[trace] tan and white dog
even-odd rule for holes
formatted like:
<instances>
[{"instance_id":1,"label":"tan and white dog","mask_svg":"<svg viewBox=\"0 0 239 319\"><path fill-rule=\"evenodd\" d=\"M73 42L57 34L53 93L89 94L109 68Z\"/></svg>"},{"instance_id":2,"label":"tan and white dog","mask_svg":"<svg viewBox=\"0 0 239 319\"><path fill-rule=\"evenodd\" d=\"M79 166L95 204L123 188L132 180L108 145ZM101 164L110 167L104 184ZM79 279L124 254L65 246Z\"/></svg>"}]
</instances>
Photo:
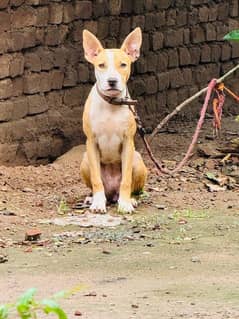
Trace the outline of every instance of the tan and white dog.
<instances>
[{"instance_id":1,"label":"tan and white dog","mask_svg":"<svg viewBox=\"0 0 239 319\"><path fill-rule=\"evenodd\" d=\"M104 49L98 39L90 32L86 30L83 31L83 45L86 59L93 64L95 69L96 83L93 87L86 102L83 115L83 129L87 138L86 149L80 169L81 176L86 185L92 189L93 193L92 203L90 207L91 211L98 212L106 212L106 200L118 202L118 211L123 212L132 212L136 203L131 197L131 193L138 191L143 189L147 175L147 170L139 153L135 151L134 140L134 136L136 132L136 123L132 113L127 105L114 105L110 103L110 98L125 97L127 93L127 82L130 75L131 65L139 56L142 40L142 36L140 28L136 28L125 39L120 49Z\"/></svg>"}]
</instances>

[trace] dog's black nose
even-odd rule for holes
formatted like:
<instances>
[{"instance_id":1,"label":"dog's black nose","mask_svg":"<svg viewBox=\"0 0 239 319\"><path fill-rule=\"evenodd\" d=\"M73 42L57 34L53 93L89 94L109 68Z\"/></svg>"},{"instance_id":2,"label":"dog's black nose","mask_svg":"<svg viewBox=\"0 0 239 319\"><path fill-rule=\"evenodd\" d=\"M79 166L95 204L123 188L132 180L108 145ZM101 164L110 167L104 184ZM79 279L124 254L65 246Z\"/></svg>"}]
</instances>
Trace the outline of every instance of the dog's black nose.
<instances>
[{"instance_id":1,"label":"dog's black nose","mask_svg":"<svg viewBox=\"0 0 239 319\"><path fill-rule=\"evenodd\" d=\"M115 88L117 83L117 79L113 78L109 78L108 81L108 83L111 88Z\"/></svg>"}]
</instances>

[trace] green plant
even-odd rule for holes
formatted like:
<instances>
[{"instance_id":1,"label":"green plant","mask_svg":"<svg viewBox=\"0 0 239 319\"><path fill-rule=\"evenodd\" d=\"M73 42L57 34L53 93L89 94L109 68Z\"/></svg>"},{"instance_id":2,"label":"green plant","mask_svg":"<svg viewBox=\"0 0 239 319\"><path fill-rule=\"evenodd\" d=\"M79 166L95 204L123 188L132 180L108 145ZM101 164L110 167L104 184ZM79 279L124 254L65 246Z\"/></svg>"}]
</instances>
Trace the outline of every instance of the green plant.
<instances>
[{"instance_id":1,"label":"green plant","mask_svg":"<svg viewBox=\"0 0 239 319\"><path fill-rule=\"evenodd\" d=\"M57 208L57 212L59 215L63 215L69 211L69 206L68 206L66 201L63 197L60 201L60 202Z\"/></svg>"},{"instance_id":2,"label":"green plant","mask_svg":"<svg viewBox=\"0 0 239 319\"><path fill-rule=\"evenodd\" d=\"M225 40L234 41L239 41L239 30L233 30L231 31L227 34L225 35L223 39Z\"/></svg>"},{"instance_id":3,"label":"green plant","mask_svg":"<svg viewBox=\"0 0 239 319\"><path fill-rule=\"evenodd\" d=\"M15 303L11 303L4 305L0 305L0 319L9 319L12 314L12 319L17 317L23 319L37 319L39 313L51 314L55 314L58 319L66 319L68 318L66 314L63 310L58 303L58 298L64 298L68 297L74 293L78 292L82 287L77 287L67 292L61 291L56 294L51 298L38 301L35 299L36 289L32 288L26 291Z\"/></svg>"}]
</instances>

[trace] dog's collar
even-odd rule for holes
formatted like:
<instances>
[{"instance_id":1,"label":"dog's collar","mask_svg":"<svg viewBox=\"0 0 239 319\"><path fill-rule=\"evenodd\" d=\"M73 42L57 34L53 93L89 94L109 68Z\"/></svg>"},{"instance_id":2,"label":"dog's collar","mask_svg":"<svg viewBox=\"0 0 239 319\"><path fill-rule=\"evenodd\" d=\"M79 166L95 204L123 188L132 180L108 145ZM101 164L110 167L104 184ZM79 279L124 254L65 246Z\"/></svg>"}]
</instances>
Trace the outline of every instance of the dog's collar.
<instances>
[{"instance_id":1,"label":"dog's collar","mask_svg":"<svg viewBox=\"0 0 239 319\"><path fill-rule=\"evenodd\" d=\"M100 90L97 84L96 85L97 92L100 96L100 97L110 104L115 105L136 105L138 102L138 100L134 100L130 98L128 93L128 89L126 89L126 96L122 98L114 97L110 97L106 95L103 94Z\"/></svg>"}]
</instances>

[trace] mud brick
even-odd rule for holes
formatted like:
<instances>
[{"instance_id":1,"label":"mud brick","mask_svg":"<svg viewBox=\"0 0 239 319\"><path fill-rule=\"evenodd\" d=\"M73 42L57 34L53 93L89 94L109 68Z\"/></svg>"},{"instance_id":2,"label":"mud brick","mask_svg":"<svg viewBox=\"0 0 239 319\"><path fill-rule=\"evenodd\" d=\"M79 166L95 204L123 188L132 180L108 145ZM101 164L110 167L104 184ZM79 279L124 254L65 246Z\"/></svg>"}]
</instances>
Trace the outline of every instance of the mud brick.
<instances>
[{"instance_id":1,"label":"mud brick","mask_svg":"<svg viewBox=\"0 0 239 319\"><path fill-rule=\"evenodd\" d=\"M166 102L166 91L164 91L157 94L157 103L159 107L163 108L163 110L165 110ZM162 112L162 109L160 109L160 112Z\"/></svg>"},{"instance_id":2,"label":"mud brick","mask_svg":"<svg viewBox=\"0 0 239 319\"><path fill-rule=\"evenodd\" d=\"M191 63L191 56L189 51L188 48L184 47L180 48L179 49L179 64L183 66L188 65Z\"/></svg>"},{"instance_id":3,"label":"mud brick","mask_svg":"<svg viewBox=\"0 0 239 319\"><path fill-rule=\"evenodd\" d=\"M238 58L239 56L239 44L238 42L234 42L231 44L232 48L232 58Z\"/></svg>"},{"instance_id":4,"label":"mud brick","mask_svg":"<svg viewBox=\"0 0 239 319\"><path fill-rule=\"evenodd\" d=\"M211 46L211 62L218 62L220 60L221 56L221 48L220 46L215 44L214 46L214 44L212 45Z\"/></svg>"},{"instance_id":5,"label":"mud brick","mask_svg":"<svg viewBox=\"0 0 239 319\"><path fill-rule=\"evenodd\" d=\"M135 98L137 98L142 95L146 92L145 82L142 79L138 78L137 79L133 79L131 82L130 89L131 95Z\"/></svg>"},{"instance_id":6,"label":"mud brick","mask_svg":"<svg viewBox=\"0 0 239 319\"><path fill-rule=\"evenodd\" d=\"M86 64L81 63L79 64L78 65L78 80L81 84L81 82L84 83L88 81L89 81L89 70L87 66L86 65Z\"/></svg>"},{"instance_id":7,"label":"mud brick","mask_svg":"<svg viewBox=\"0 0 239 319\"><path fill-rule=\"evenodd\" d=\"M158 58L157 54L153 53L154 52L149 52L147 58L147 68L148 72L155 72L157 68Z\"/></svg>"},{"instance_id":8,"label":"mud brick","mask_svg":"<svg viewBox=\"0 0 239 319\"><path fill-rule=\"evenodd\" d=\"M214 5L211 6L209 12L209 21L216 21L218 16L218 6L214 4Z\"/></svg>"},{"instance_id":9,"label":"mud brick","mask_svg":"<svg viewBox=\"0 0 239 319\"><path fill-rule=\"evenodd\" d=\"M167 11L166 14L166 25L169 26L174 26L176 23L176 18L177 14L176 13L176 9L171 9Z\"/></svg>"},{"instance_id":10,"label":"mud brick","mask_svg":"<svg viewBox=\"0 0 239 319\"><path fill-rule=\"evenodd\" d=\"M23 4L24 2L24 0L10 0L10 6L15 7L17 7Z\"/></svg>"},{"instance_id":11,"label":"mud brick","mask_svg":"<svg viewBox=\"0 0 239 319\"><path fill-rule=\"evenodd\" d=\"M145 31L149 31L154 30L155 26L155 22L156 18L154 14L155 13L149 13L145 14L145 24L144 29Z\"/></svg>"},{"instance_id":12,"label":"mud brick","mask_svg":"<svg viewBox=\"0 0 239 319\"><path fill-rule=\"evenodd\" d=\"M217 41L224 41L223 38L225 35L229 30L228 26L223 23L219 22L218 22L216 27L217 35Z\"/></svg>"},{"instance_id":13,"label":"mud brick","mask_svg":"<svg viewBox=\"0 0 239 319\"><path fill-rule=\"evenodd\" d=\"M29 69L30 71L39 72L41 69L41 62L40 58L38 54L33 52L29 52L24 55L25 61L25 68Z\"/></svg>"},{"instance_id":14,"label":"mud brick","mask_svg":"<svg viewBox=\"0 0 239 319\"><path fill-rule=\"evenodd\" d=\"M51 77L49 72L41 72L40 75L40 90L38 91L43 92L49 92L51 89Z\"/></svg>"},{"instance_id":15,"label":"mud brick","mask_svg":"<svg viewBox=\"0 0 239 319\"><path fill-rule=\"evenodd\" d=\"M97 21L90 20L92 21L84 21L84 28L88 30L94 34L96 35L97 33L98 28L98 24Z\"/></svg>"},{"instance_id":16,"label":"mud brick","mask_svg":"<svg viewBox=\"0 0 239 319\"><path fill-rule=\"evenodd\" d=\"M90 19L92 16L92 1L76 1L75 8L75 17L81 19Z\"/></svg>"},{"instance_id":17,"label":"mud brick","mask_svg":"<svg viewBox=\"0 0 239 319\"><path fill-rule=\"evenodd\" d=\"M142 35L142 45L141 49L142 53L145 53L143 54L147 55L150 49L150 38L149 33L144 32Z\"/></svg>"},{"instance_id":18,"label":"mud brick","mask_svg":"<svg viewBox=\"0 0 239 319\"><path fill-rule=\"evenodd\" d=\"M26 96L22 97L19 97L12 100L13 105L12 116L12 120L18 120L24 118L28 113L28 100Z\"/></svg>"},{"instance_id":19,"label":"mud brick","mask_svg":"<svg viewBox=\"0 0 239 319\"><path fill-rule=\"evenodd\" d=\"M109 19L106 17L102 17L98 19L98 26L97 35L100 39L104 39L108 36L109 32Z\"/></svg>"},{"instance_id":20,"label":"mud brick","mask_svg":"<svg viewBox=\"0 0 239 319\"><path fill-rule=\"evenodd\" d=\"M198 47L193 47L189 49L191 58L191 64L196 65L198 65L200 60L200 48Z\"/></svg>"},{"instance_id":21,"label":"mud brick","mask_svg":"<svg viewBox=\"0 0 239 319\"><path fill-rule=\"evenodd\" d=\"M23 32L17 31L13 32L12 31L10 36L9 34L9 50L13 52L22 50L24 46L24 36ZM1 43L3 40L1 36L1 38Z\"/></svg>"},{"instance_id":22,"label":"mud brick","mask_svg":"<svg viewBox=\"0 0 239 319\"><path fill-rule=\"evenodd\" d=\"M181 10L177 11L176 21L176 25L179 26L185 26L187 23L187 18L188 14L186 10Z\"/></svg>"},{"instance_id":23,"label":"mud brick","mask_svg":"<svg viewBox=\"0 0 239 319\"><path fill-rule=\"evenodd\" d=\"M109 39L107 40L112 40L116 41L115 37L116 38L117 38L119 33L119 19L115 17L114 18L110 20L110 22L109 33L110 37L114 37L114 39Z\"/></svg>"},{"instance_id":24,"label":"mud brick","mask_svg":"<svg viewBox=\"0 0 239 319\"><path fill-rule=\"evenodd\" d=\"M12 80L10 79L5 79L0 81L0 99L6 99L12 96L13 87Z\"/></svg>"},{"instance_id":25,"label":"mud brick","mask_svg":"<svg viewBox=\"0 0 239 319\"><path fill-rule=\"evenodd\" d=\"M178 88L184 85L184 80L183 75L180 69L178 68L176 69L172 69L174 70L169 71L170 84L171 88Z\"/></svg>"},{"instance_id":26,"label":"mud brick","mask_svg":"<svg viewBox=\"0 0 239 319\"><path fill-rule=\"evenodd\" d=\"M36 29L34 28L30 28L23 31L25 32L22 33L23 37L23 48L27 48L34 47L36 44Z\"/></svg>"},{"instance_id":27,"label":"mud brick","mask_svg":"<svg viewBox=\"0 0 239 319\"><path fill-rule=\"evenodd\" d=\"M48 110L48 105L46 99L44 95L36 94L35 94L27 97L28 101L28 114L30 115L39 114L44 112Z\"/></svg>"},{"instance_id":28,"label":"mud brick","mask_svg":"<svg viewBox=\"0 0 239 319\"><path fill-rule=\"evenodd\" d=\"M191 68L185 68L181 69L181 70L185 85L191 86L193 82L192 76L192 72Z\"/></svg>"},{"instance_id":29,"label":"mud brick","mask_svg":"<svg viewBox=\"0 0 239 319\"><path fill-rule=\"evenodd\" d=\"M10 75L11 77L15 77L19 75L22 75L24 71L24 58L22 53L16 53L11 56L10 71Z\"/></svg>"},{"instance_id":30,"label":"mud brick","mask_svg":"<svg viewBox=\"0 0 239 319\"><path fill-rule=\"evenodd\" d=\"M47 103L49 108L55 108L57 109L62 106L63 100L63 92L57 91L52 91L47 94L46 93L46 97Z\"/></svg>"},{"instance_id":31,"label":"mud brick","mask_svg":"<svg viewBox=\"0 0 239 319\"><path fill-rule=\"evenodd\" d=\"M162 11L155 13L155 27L158 28L164 26L166 23L166 15L165 11Z\"/></svg>"},{"instance_id":32,"label":"mud brick","mask_svg":"<svg viewBox=\"0 0 239 319\"><path fill-rule=\"evenodd\" d=\"M123 0L121 0L121 13L126 14L127 14L131 13L133 8L133 3L134 5L133 1Z\"/></svg>"},{"instance_id":33,"label":"mud brick","mask_svg":"<svg viewBox=\"0 0 239 319\"><path fill-rule=\"evenodd\" d=\"M181 103L189 97L189 93L188 90L189 92L188 88L181 88L177 91L178 103Z\"/></svg>"},{"instance_id":34,"label":"mud brick","mask_svg":"<svg viewBox=\"0 0 239 319\"><path fill-rule=\"evenodd\" d=\"M0 32L0 40L1 38L0 45L0 52L1 54L7 52L11 48L12 42L12 38L10 33L4 32Z\"/></svg>"},{"instance_id":35,"label":"mud brick","mask_svg":"<svg viewBox=\"0 0 239 319\"><path fill-rule=\"evenodd\" d=\"M214 25L212 24L208 24L205 26L206 34L206 40L209 41L215 41L217 37L216 29Z\"/></svg>"},{"instance_id":36,"label":"mud brick","mask_svg":"<svg viewBox=\"0 0 239 319\"><path fill-rule=\"evenodd\" d=\"M161 72L165 72L163 71L167 70L168 66L168 60L169 62L168 54L165 52L160 53L162 52L158 53L158 60L157 67L157 71Z\"/></svg>"},{"instance_id":37,"label":"mud brick","mask_svg":"<svg viewBox=\"0 0 239 319\"><path fill-rule=\"evenodd\" d=\"M154 4L157 9L167 9L171 6L172 2L171 0L163 0L157 1L159 0L154 0Z\"/></svg>"},{"instance_id":38,"label":"mud brick","mask_svg":"<svg viewBox=\"0 0 239 319\"><path fill-rule=\"evenodd\" d=\"M201 48L201 62L203 63L212 61L211 60L211 50L210 46L209 46L205 44L205 46L204 44Z\"/></svg>"},{"instance_id":39,"label":"mud brick","mask_svg":"<svg viewBox=\"0 0 239 319\"><path fill-rule=\"evenodd\" d=\"M170 82L169 72L162 72L164 73L159 73L157 74L158 86L158 90L161 91L162 91L169 88Z\"/></svg>"},{"instance_id":40,"label":"mud brick","mask_svg":"<svg viewBox=\"0 0 239 319\"><path fill-rule=\"evenodd\" d=\"M221 60L223 61L227 61L231 59L231 46L227 43L226 43L222 45Z\"/></svg>"},{"instance_id":41,"label":"mud brick","mask_svg":"<svg viewBox=\"0 0 239 319\"><path fill-rule=\"evenodd\" d=\"M53 53L53 52L46 49L41 48L38 52L39 57L41 62L41 69L44 70L48 70L52 69L54 65L53 60L54 60Z\"/></svg>"},{"instance_id":42,"label":"mud brick","mask_svg":"<svg viewBox=\"0 0 239 319\"><path fill-rule=\"evenodd\" d=\"M82 21L76 21L75 23L74 21L74 26L72 34L73 34L73 40L76 41L81 41L82 43L82 34L83 26L84 26Z\"/></svg>"},{"instance_id":43,"label":"mud brick","mask_svg":"<svg viewBox=\"0 0 239 319\"><path fill-rule=\"evenodd\" d=\"M27 7L19 7L17 10L13 11L11 18L12 27L15 28L22 28L36 25L37 20L36 11L36 10L31 7Z\"/></svg>"},{"instance_id":44,"label":"mud brick","mask_svg":"<svg viewBox=\"0 0 239 319\"><path fill-rule=\"evenodd\" d=\"M164 38L163 33L159 32L155 32L154 34L153 32L152 39L152 46L154 51L156 51L162 48L163 48L163 44Z\"/></svg>"},{"instance_id":45,"label":"mud brick","mask_svg":"<svg viewBox=\"0 0 239 319\"><path fill-rule=\"evenodd\" d=\"M178 98L177 91L175 90L168 90L166 96L166 103L169 109L170 110L174 109L177 106L178 102Z\"/></svg>"},{"instance_id":46,"label":"mud brick","mask_svg":"<svg viewBox=\"0 0 239 319\"><path fill-rule=\"evenodd\" d=\"M47 45L51 46L55 46L59 44L60 44L60 39L59 28L55 25L51 25L53 26L48 26L46 30L45 43Z\"/></svg>"},{"instance_id":47,"label":"mud brick","mask_svg":"<svg viewBox=\"0 0 239 319\"><path fill-rule=\"evenodd\" d=\"M64 42L68 34L69 30L69 29L68 25L61 24L60 26L59 24L59 42L60 44Z\"/></svg>"},{"instance_id":48,"label":"mud brick","mask_svg":"<svg viewBox=\"0 0 239 319\"><path fill-rule=\"evenodd\" d=\"M144 3L146 1L142 0L133 0L133 12L136 14L142 14L145 12L144 8L145 10Z\"/></svg>"},{"instance_id":49,"label":"mud brick","mask_svg":"<svg viewBox=\"0 0 239 319\"><path fill-rule=\"evenodd\" d=\"M192 43L196 43L194 44L200 43L205 41L205 33L203 29L199 26L194 26L191 30L191 39Z\"/></svg>"},{"instance_id":50,"label":"mud brick","mask_svg":"<svg viewBox=\"0 0 239 319\"><path fill-rule=\"evenodd\" d=\"M145 58L143 57L140 58L140 59L136 61L135 66L137 73L142 74L142 73L146 73L147 71L147 62Z\"/></svg>"},{"instance_id":51,"label":"mud brick","mask_svg":"<svg viewBox=\"0 0 239 319\"><path fill-rule=\"evenodd\" d=\"M11 120L12 119L13 103L12 101L8 100L0 102L0 122L6 122Z\"/></svg>"},{"instance_id":52,"label":"mud brick","mask_svg":"<svg viewBox=\"0 0 239 319\"><path fill-rule=\"evenodd\" d=\"M183 29L174 30L170 29L172 30L167 30L164 35L165 39L165 46L168 47L176 47L183 44Z\"/></svg>"},{"instance_id":53,"label":"mud brick","mask_svg":"<svg viewBox=\"0 0 239 319\"><path fill-rule=\"evenodd\" d=\"M63 22L65 23L69 23L73 21L75 16L75 10L72 4L73 3L64 3L63 14Z\"/></svg>"},{"instance_id":54,"label":"mud brick","mask_svg":"<svg viewBox=\"0 0 239 319\"><path fill-rule=\"evenodd\" d=\"M0 32L10 30L11 21L10 16L10 14L6 12L0 12L0 22L1 20L0 27Z\"/></svg>"},{"instance_id":55,"label":"mud brick","mask_svg":"<svg viewBox=\"0 0 239 319\"><path fill-rule=\"evenodd\" d=\"M199 19L198 10L197 8L192 8L192 9L188 14L188 23L190 26L197 25L199 23Z\"/></svg>"},{"instance_id":56,"label":"mud brick","mask_svg":"<svg viewBox=\"0 0 239 319\"><path fill-rule=\"evenodd\" d=\"M119 15L121 11L121 1L117 0L113 0L109 2L109 10L111 15Z\"/></svg>"},{"instance_id":57,"label":"mud brick","mask_svg":"<svg viewBox=\"0 0 239 319\"><path fill-rule=\"evenodd\" d=\"M207 22L209 19L209 10L210 10L207 6L204 6L200 7L198 12L199 16L199 22Z\"/></svg>"},{"instance_id":58,"label":"mud brick","mask_svg":"<svg viewBox=\"0 0 239 319\"><path fill-rule=\"evenodd\" d=\"M233 17L238 17L239 11L239 4L238 0L231 0L229 9L230 13L230 16Z\"/></svg>"},{"instance_id":59,"label":"mud brick","mask_svg":"<svg viewBox=\"0 0 239 319\"><path fill-rule=\"evenodd\" d=\"M168 66L169 68L178 67L179 65L179 60L178 53L177 49L171 49L169 50L168 51Z\"/></svg>"},{"instance_id":60,"label":"mud brick","mask_svg":"<svg viewBox=\"0 0 239 319\"><path fill-rule=\"evenodd\" d=\"M10 66L11 56L9 55L4 55L0 56L0 79L7 77L10 75Z\"/></svg>"},{"instance_id":61,"label":"mud brick","mask_svg":"<svg viewBox=\"0 0 239 319\"><path fill-rule=\"evenodd\" d=\"M22 95L23 93L23 78L21 77L17 77L12 80L13 90L12 96L17 97Z\"/></svg>"},{"instance_id":62,"label":"mud brick","mask_svg":"<svg viewBox=\"0 0 239 319\"><path fill-rule=\"evenodd\" d=\"M120 32L121 40L122 40L128 35L131 30L131 19L128 17L120 17Z\"/></svg>"},{"instance_id":63,"label":"mud brick","mask_svg":"<svg viewBox=\"0 0 239 319\"><path fill-rule=\"evenodd\" d=\"M71 89L65 90L65 93L63 99L65 105L70 106L78 106L84 103L84 95L83 93L84 87L76 87Z\"/></svg>"},{"instance_id":64,"label":"mud brick","mask_svg":"<svg viewBox=\"0 0 239 319\"><path fill-rule=\"evenodd\" d=\"M1 162L4 163L11 163L16 160L16 156L18 148L19 148L19 144L17 143L13 143L9 144L7 143L3 143L1 144L0 145L0 152Z\"/></svg>"},{"instance_id":65,"label":"mud brick","mask_svg":"<svg viewBox=\"0 0 239 319\"><path fill-rule=\"evenodd\" d=\"M62 71L58 70L53 70L50 72L51 82L51 88L54 89L61 89L63 85L64 77L64 73Z\"/></svg>"},{"instance_id":66,"label":"mud brick","mask_svg":"<svg viewBox=\"0 0 239 319\"><path fill-rule=\"evenodd\" d=\"M109 10L108 1L106 0L103 0L99 1L94 1L93 3L92 14L94 18L98 18L104 16L108 16L110 15Z\"/></svg>"},{"instance_id":67,"label":"mud brick","mask_svg":"<svg viewBox=\"0 0 239 319\"><path fill-rule=\"evenodd\" d=\"M3 9L7 7L9 3L9 0L0 0L0 9Z\"/></svg>"},{"instance_id":68,"label":"mud brick","mask_svg":"<svg viewBox=\"0 0 239 319\"><path fill-rule=\"evenodd\" d=\"M42 27L43 26L47 26L49 19L49 8L47 7L40 7L38 8L37 9L37 15L36 22L36 26Z\"/></svg>"},{"instance_id":69,"label":"mud brick","mask_svg":"<svg viewBox=\"0 0 239 319\"><path fill-rule=\"evenodd\" d=\"M132 19L132 28L140 27L142 29L140 30L144 30L145 24L145 16L143 15L136 15L138 16L133 16Z\"/></svg>"},{"instance_id":70,"label":"mud brick","mask_svg":"<svg viewBox=\"0 0 239 319\"><path fill-rule=\"evenodd\" d=\"M229 14L229 2L224 1L218 4L218 20L224 20L228 18Z\"/></svg>"},{"instance_id":71,"label":"mud brick","mask_svg":"<svg viewBox=\"0 0 239 319\"><path fill-rule=\"evenodd\" d=\"M66 66L67 56L68 53L66 49L67 48L61 47L57 48L52 52L54 52L53 55L53 61L54 67L64 68Z\"/></svg>"},{"instance_id":72,"label":"mud brick","mask_svg":"<svg viewBox=\"0 0 239 319\"><path fill-rule=\"evenodd\" d=\"M72 87L76 85L77 83L77 73L76 69L71 68L73 67L68 67L66 71L65 72L64 78L63 87Z\"/></svg>"},{"instance_id":73,"label":"mud brick","mask_svg":"<svg viewBox=\"0 0 239 319\"><path fill-rule=\"evenodd\" d=\"M188 45L190 42L190 29L184 29L183 32L183 40L184 44Z\"/></svg>"},{"instance_id":74,"label":"mud brick","mask_svg":"<svg viewBox=\"0 0 239 319\"><path fill-rule=\"evenodd\" d=\"M154 76L149 76L144 79L145 83L146 93L149 94L155 94L157 92L158 88L158 82L156 77Z\"/></svg>"},{"instance_id":75,"label":"mud brick","mask_svg":"<svg viewBox=\"0 0 239 319\"><path fill-rule=\"evenodd\" d=\"M24 75L24 85L23 87L24 93L28 94L32 94L40 92L41 76L40 74L36 73L32 73Z\"/></svg>"},{"instance_id":76,"label":"mud brick","mask_svg":"<svg viewBox=\"0 0 239 319\"><path fill-rule=\"evenodd\" d=\"M49 22L52 24L60 24L62 22L63 18L63 4L61 3L51 3L49 7Z\"/></svg>"}]
</instances>

